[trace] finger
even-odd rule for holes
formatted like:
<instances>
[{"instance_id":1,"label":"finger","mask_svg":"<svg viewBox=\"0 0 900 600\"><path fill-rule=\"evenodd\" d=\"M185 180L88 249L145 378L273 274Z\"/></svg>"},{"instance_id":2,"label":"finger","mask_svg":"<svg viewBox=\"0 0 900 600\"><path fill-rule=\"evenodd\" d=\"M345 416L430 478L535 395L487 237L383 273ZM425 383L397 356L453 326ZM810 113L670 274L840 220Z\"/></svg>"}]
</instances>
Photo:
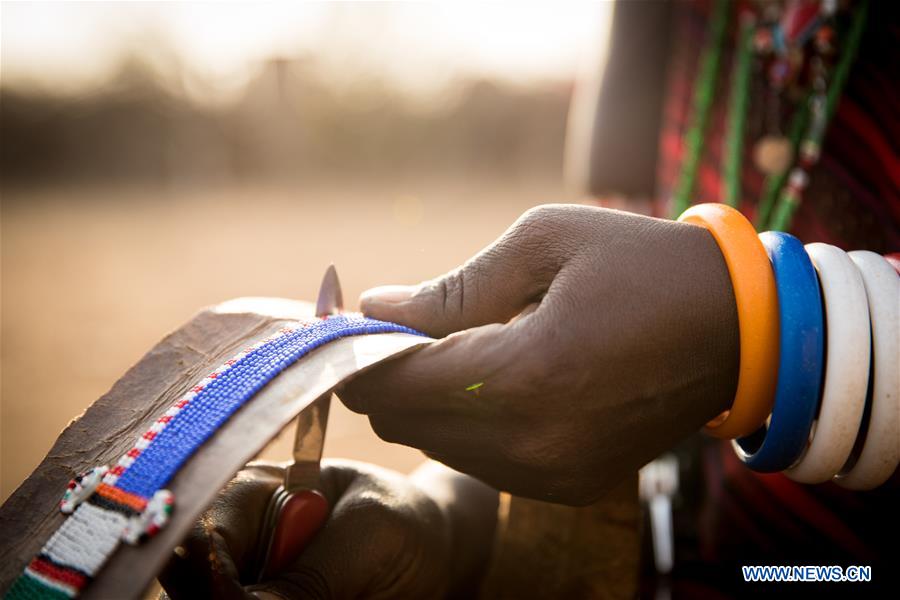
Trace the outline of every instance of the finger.
<instances>
[{"instance_id":1,"label":"finger","mask_svg":"<svg viewBox=\"0 0 900 600\"><path fill-rule=\"evenodd\" d=\"M455 334L395 360L387 361L344 383L337 391L339 398L353 411L368 414L388 413L395 414L425 414L440 415L465 414L474 417L496 415L502 407L499 400L523 389L533 377L540 377L547 364L539 357L542 332L540 310L510 325L488 325Z\"/></svg>"},{"instance_id":2,"label":"finger","mask_svg":"<svg viewBox=\"0 0 900 600\"><path fill-rule=\"evenodd\" d=\"M414 447L426 453L432 452L437 453L452 451L463 457L476 459L490 455L497 455L499 438L497 430L487 423L477 422L468 417L394 416L383 413L369 417L374 432L384 441Z\"/></svg>"},{"instance_id":3,"label":"finger","mask_svg":"<svg viewBox=\"0 0 900 600\"><path fill-rule=\"evenodd\" d=\"M234 563L227 543L222 535L212 527L208 521L201 521L194 532L177 548L173 557L158 576L159 582L172 600L191 599L244 599L244 593L240 584L238 569Z\"/></svg>"},{"instance_id":4,"label":"finger","mask_svg":"<svg viewBox=\"0 0 900 600\"><path fill-rule=\"evenodd\" d=\"M437 597L437 590L447 582L438 574L423 573L415 558L423 555L410 546L410 522L404 511L419 511L415 521L422 524L422 531L437 536L443 535L442 517L435 506L431 506L431 514L404 496L398 497L397 491L407 485L403 477L396 473L369 465L343 461L336 466L333 462L323 473L323 487L336 491L349 482L333 509L329 521L291 567L271 580L249 588L254 594L263 591L287 598L395 597L401 594L405 597ZM445 544L434 544L435 549Z\"/></svg>"},{"instance_id":5,"label":"finger","mask_svg":"<svg viewBox=\"0 0 900 600\"><path fill-rule=\"evenodd\" d=\"M445 454L426 452L426 456L455 470L470 476L497 490L510 493L517 496L555 503L577 506L589 504L599 498L606 489L602 486L585 486L583 477L569 476L559 469L555 468L542 469L540 464L529 464L518 461L503 460L501 464L496 461L456 454ZM619 482L629 470L614 473L610 480Z\"/></svg>"},{"instance_id":6,"label":"finger","mask_svg":"<svg viewBox=\"0 0 900 600\"><path fill-rule=\"evenodd\" d=\"M540 207L526 213L502 236L460 267L442 276L415 286L390 286L375 288L364 293L360 299L361 311L372 317L404 324L436 337L443 337L453 332L491 323L504 323L519 314L524 308L542 297L558 271L572 252L565 245L557 215L566 212L562 207Z\"/></svg>"},{"instance_id":7,"label":"finger","mask_svg":"<svg viewBox=\"0 0 900 600\"><path fill-rule=\"evenodd\" d=\"M242 471L229 483L179 546L158 578L173 600L184 598L242 597L240 581L252 575L244 572L250 565L261 520L271 494L280 482L283 470L269 465L254 465Z\"/></svg>"}]
</instances>

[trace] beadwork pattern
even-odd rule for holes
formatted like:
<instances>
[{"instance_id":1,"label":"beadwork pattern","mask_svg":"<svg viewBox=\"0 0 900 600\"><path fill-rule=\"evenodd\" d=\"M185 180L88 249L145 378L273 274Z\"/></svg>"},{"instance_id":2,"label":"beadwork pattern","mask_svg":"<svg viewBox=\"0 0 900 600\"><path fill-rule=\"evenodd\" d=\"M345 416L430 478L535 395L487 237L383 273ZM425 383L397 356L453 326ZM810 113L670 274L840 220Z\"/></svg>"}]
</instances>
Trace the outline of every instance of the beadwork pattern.
<instances>
[{"instance_id":1,"label":"beadwork pattern","mask_svg":"<svg viewBox=\"0 0 900 600\"><path fill-rule=\"evenodd\" d=\"M192 387L153 424L112 468L98 467L71 481L61 506L71 515L52 536L7 592L8 599L73 598L89 583L122 540L132 543L152 535L164 525L173 506L172 494L163 488L190 456L257 392L286 368L313 350L339 338L366 334L395 333L422 334L410 328L361 316L344 314L306 322L297 322L248 347L224 363Z\"/></svg>"}]
</instances>

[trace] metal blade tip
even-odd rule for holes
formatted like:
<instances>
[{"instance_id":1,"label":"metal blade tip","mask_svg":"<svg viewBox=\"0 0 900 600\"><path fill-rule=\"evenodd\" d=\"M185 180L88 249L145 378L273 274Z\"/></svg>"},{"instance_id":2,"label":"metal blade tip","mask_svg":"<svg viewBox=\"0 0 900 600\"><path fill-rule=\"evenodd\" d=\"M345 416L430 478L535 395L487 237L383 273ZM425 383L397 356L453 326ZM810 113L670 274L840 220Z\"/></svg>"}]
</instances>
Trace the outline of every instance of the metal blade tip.
<instances>
[{"instance_id":1,"label":"metal blade tip","mask_svg":"<svg viewBox=\"0 0 900 600\"><path fill-rule=\"evenodd\" d=\"M316 307L316 316L320 318L334 314L343 310L343 302L341 285L335 267L332 263L327 269L323 277L318 296Z\"/></svg>"}]
</instances>

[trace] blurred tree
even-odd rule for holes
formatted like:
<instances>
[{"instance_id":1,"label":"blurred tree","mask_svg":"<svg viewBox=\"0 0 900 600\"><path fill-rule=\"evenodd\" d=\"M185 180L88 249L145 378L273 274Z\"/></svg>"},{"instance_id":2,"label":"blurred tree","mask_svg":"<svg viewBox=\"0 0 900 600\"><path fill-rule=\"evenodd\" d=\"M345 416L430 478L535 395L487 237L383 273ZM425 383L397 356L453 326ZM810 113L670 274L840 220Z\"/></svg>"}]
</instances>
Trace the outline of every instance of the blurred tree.
<instances>
[{"instance_id":1,"label":"blurred tree","mask_svg":"<svg viewBox=\"0 0 900 600\"><path fill-rule=\"evenodd\" d=\"M316 64L308 59L275 58L265 62L237 102L225 106L200 103L187 97L137 57L126 60L114 78L91 94L75 97L7 87L0 88L0 174L4 183L23 184L58 181L164 183L195 180L248 180L339 175L354 172L382 175L425 172L506 174L545 172L556 175L560 172L569 87L556 84L520 88L484 80L458 82L454 102L422 107L377 79L365 80L344 93L327 87L316 74Z\"/></svg>"}]
</instances>

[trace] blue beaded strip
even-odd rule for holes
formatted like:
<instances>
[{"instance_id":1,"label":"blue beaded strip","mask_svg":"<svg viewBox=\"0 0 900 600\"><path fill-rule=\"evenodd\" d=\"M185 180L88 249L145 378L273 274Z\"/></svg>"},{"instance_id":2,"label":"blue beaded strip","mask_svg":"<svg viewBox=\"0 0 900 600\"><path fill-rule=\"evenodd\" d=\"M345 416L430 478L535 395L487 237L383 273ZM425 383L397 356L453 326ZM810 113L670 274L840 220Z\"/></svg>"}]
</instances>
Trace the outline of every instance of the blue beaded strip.
<instances>
[{"instance_id":1,"label":"blue beaded strip","mask_svg":"<svg viewBox=\"0 0 900 600\"><path fill-rule=\"evenodd\" d=\"M821 295L815 270L801 242L792 235L781 232L764 232L759 236L769 256L775 276L780 320L779 364L774 406L768 427L764 426L749 436L735 440L733 446L739 458L751 469L762 472L776 472L789 467L801 456L807 445L812 424L818 410L824 358L824 318Z\"/></svg>"},{"instance_id":2,"label":"blue beaded strip","mask_svg":"<svg viewBox=\"0 0 900 600\"><path fill-rule=\"evenodd\" d=\"M340 315L308 323L295 323L245 349L210 373L169 408L113 467L99 466L71 481L59 508L70 514L8 591L6 597L24 600L36 598L71 598L76 596L100 569L122 540L133 543L153 534L166 524L174 501L172 494L162 488L175 474L184 462L236 411L279 373L312 350L343 337L368 334L391 333L423 334L403 326L354 315Z\"/></svg>"},{"instance_id":3,"label":"blue beaded strip","mask_svg":"<svg viewBox=\"0 0 900 600\"><path fill-rule=\"evenodd\" d=\"M358 316L338 315L286 334L250 353L203 388L193 399L157 436L117 481L116 487L133 494L150 497L173 477L183 463L238 409L259 390L286 368L311 351L334 340L349 336L395 332L424 335L408 327Z\"/></svg>"}]
</instances>

